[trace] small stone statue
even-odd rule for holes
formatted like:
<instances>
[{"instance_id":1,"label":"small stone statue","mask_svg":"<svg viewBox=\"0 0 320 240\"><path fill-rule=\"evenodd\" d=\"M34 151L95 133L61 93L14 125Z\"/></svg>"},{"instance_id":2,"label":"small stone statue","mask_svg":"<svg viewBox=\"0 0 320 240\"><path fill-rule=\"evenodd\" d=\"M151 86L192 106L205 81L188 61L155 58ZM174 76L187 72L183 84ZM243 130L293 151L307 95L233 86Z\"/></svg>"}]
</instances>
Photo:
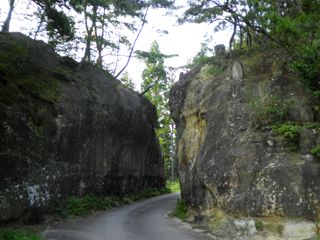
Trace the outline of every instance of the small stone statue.
<instances>
[{"instance_id":1,"label":"small stone statue","mask_svg":"<svg viewBox=\"0 0 320 240\"><path fill-rule=\"evenodd\" d=\"M224 45L222 44L218 44L220 45L217 45L214 47L216 56L225 56L226 54L226 49Z\"/></svg>"}]
</instances>

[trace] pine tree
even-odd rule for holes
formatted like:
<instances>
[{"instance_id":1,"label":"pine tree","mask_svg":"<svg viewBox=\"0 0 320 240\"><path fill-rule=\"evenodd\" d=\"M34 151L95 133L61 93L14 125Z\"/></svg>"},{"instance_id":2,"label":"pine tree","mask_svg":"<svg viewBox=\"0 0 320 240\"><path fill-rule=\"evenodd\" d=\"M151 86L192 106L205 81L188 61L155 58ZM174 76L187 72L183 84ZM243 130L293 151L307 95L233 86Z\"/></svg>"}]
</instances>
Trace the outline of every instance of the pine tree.
<instances>
[{"instance_id":1,"label":"pine tree","mask_svg":"<svg viewBox=\"0 0 320 240\"><path fill-rule=\"evenodd\" d=\"M129 76L128 72L125 72L125 73L121 79L120 79L123 84L127 87L132 90L134 90L135 86L135 85L131 78L129 78Z\"/></svg>"},{"instance_id":2,"label":"pine tree","mask_svg":"<svg viewBox=\"0 0 320 240\"><path fill-rule=\"evenodd\" d=\"M174 167L173 154L173 140L175 132L173 121L171 117L168 103L169 95L171 84L167 75L164 64L164 59L171 56L162 54L159 47L158 43L156 41L152 43L151 48L149 52L139 52L138 54L145 63L146 67L143 72L143 81L141 87L144 96L145 96L157 107L158 123L156 133L159 139L164 159L165 165L166 176L172 180L174 180L174 174L172 174Z\"/></svg>"}]
</instances>

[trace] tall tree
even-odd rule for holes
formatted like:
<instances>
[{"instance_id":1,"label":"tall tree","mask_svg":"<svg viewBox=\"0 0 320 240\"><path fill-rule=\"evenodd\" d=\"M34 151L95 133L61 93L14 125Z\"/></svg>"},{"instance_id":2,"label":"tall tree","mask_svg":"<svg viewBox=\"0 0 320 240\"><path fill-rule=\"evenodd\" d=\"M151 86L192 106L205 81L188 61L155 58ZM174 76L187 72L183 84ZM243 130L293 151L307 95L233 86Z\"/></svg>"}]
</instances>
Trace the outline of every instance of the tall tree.
<instances>
[{"instance_id":1,"label":"tall tree","mask_svg":"<svg viewBox=\"0 0 320 240\"><path fill-rule=\"evenodd\" d=\"M128 29L132 31L137 31L137 20L141 21L143 26L146 22L146 9L151 8L171 8L175 2L171 0L140 0L136 1L126 0L24 0L33 3L34 9L37 9L32 18L37 18L39 23L30 33L36 38L41 35L43 40L47 39L52 46L59 51L66 51L72 55L84 46L84 50L82 62L90 62L95 64L99 67L109 68L104 62L104 57L125 45L130 46L130 43L121 30ZM8 31L15 0L8 0L10 4L10 9L7 19L2 27L2 31ZM127 63L117 75L119 76L126 68ZM134 52L134 43L130 51ZM129 57L127 62L131 61Z\"/></svg>"},{"instance_id":2,"label":"tall tree","mask_svg":"<svg viewBox=\"0 0 320 240\"><path fill-rule=\"evenodd\" d=\"M9 9L6 19L3 24L2 28L2 32L9 32L9 29L12 16L13 10L14 10L15 0L9 0Z\"/></svg>"},{"instance_id":3,"label":"tall tree","mask_svg":"<svg viewBox=\"0 0 320 240\"><path fill-rule=\"evenodd\" d=\"M246 36L249 44L253 41L258 44L263 43L266 37L279 45L288 49L304 42L310 42L314 40L318 37L320 27L317 23L320 19L319 9L320 5L320 1L302 0L268 0L264 1L252 0L201 0L199 1L191 0L183 18L180 19L181 22L187 21L198 22L210 22L208 23L218 22L217 30L223 29L227 27L232 27L233 31L230 40L230 50L232 47L237 34L240 38L240 42L243 42L242 38Z\"/></svg>"},{"instance_id":4,"label":"tall tree","mask_svg":"<svg viewBox=\"0 0 320 240\"><path fill-rule=\"evenodd\" d=\"M224 29L231 26L233 30L230 40L230 50L236 46L242 47L244 37L247 37L247 45L250 47L253 42L256 45L267 45L272 46L275 42L277 47L280 47L286 50L291 58L291 64L300 76L306 87L318 94L320 90L320 72L319 68L320 58L320 24L320 1L310 0L267 0L265 1L251 0L189 0L189 8L185 11L184 16L179 20L182 22L189 21L201 23L201 22L218 23L216 30ZM237 39L239 44L235 45Z\"/></svg>"},{"instance_id":5,"label":"tall tree","mask_svg":"<svg viewBox=\"0 0 320 240\"><path fill-rule=\"evenodd\" d=\"M120 80L121 80L122 83L127 87L132 90L134 90L135 86L134 82L133 81L129 76L128 72L125 72L125 73Z\"/></svg>"},{"instance_id":6,"label":"tall tree","mask_svg":"<svg viewBox=\"0 0 320 240\"><path fill-rule=\"evenodd\" d=\"M156 133L159 139L165 163L165 168L167 177L171 178L172 174L173 164L173 154L172 154L174 150L172 144L175 132L173 121L171 117L168 104L169 94L171 84L167 75L164 64L164 59L172 56L166 55L161 53L158 43L155 40L152 44L149 52L138 52L138 54L145 63L146 67L143 72L143 81L141 85L142 93L155 105L157 109L158 121L158 126L156 130Z\"/></svg>"},{"instance_id":7,"label":"tall tree","mask_svg":"<svg viewBox=\"0 0 320 240\"><path fill-rule=\"evenodd\" d=\"M100 68L105 67L103 64L103 52L107 49L112 52L115 49L119 49L121 45L131 45L125 36L119 34L120 30L124 28L128 29L131 31L136 31L137 29L134 23L134 19L138 19L143 23L132 46L127 63L116 75L117 77L124 71L130 60L135 44L146 21L146 15L149 7L172 7L174 2L166 0L139 1L117 0L85 0L81 3L82 5L86 33L85 40L85 52L81 62L93 62ZM95 60L92 59L92 55L95 55ZM94 43L96 47L92 47Z\"/></svg>"}]
</instances>

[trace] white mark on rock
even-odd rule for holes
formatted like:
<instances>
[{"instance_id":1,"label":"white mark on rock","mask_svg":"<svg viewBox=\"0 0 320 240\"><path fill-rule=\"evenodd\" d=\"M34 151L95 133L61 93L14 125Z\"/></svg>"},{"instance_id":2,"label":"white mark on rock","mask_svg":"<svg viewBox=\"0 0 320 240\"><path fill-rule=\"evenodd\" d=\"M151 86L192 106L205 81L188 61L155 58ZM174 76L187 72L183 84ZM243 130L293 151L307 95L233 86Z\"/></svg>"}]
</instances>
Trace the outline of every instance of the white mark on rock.
<instances>
[{"instance_id":1,"label":"white mark on rock","mask_svg":"<svg viewBox=\"0 0 320 240\"><path fill-rule=\"evenodd\" d=\"M252 235L256 233L257 231L255 225L255 221L251 219L235 219L234 221L234 225L241 235L244 234Z\"/></svg>"},{"instance_id":2,"label":"white mark on rock","mask_svg":"<svg viewBox=\"0 0 320 240\"><path fill-rule=\"evenodd\" d=\"M40 190L40 186L38 185L32 185L34 186L29 186L27 187L28 197L29 201L31 206L35 205L36 202L39 201L40 197L39 190Z\"/></svg>"},{"instance_id":3,"label":"white mark on rock","mask_svg":"<svg viewBox=\"0 0 320 240\"><path fill-rule=\"evenodd\" d=\"M243 78L243 68L240 62L239 61L235 61L232 66L232 78L237 81L241 81Z\"/></svg>"},{"instance_id":4,"label":"white mark on rock","mask_svg":"<svg viewBox=\"0 0 320 240\"><path fill-rule=\"evenodd\" d=\"M274 142L272 140L268 140L267 142L270 147L273 147L274 146Z\"/></svg>"},{"instance_id":5,"label":"white mark on rock","mask_svg":"<svg viewBox=\"0 0 320 240\"><path fill-rule=\"evenodd\" d=\"M50 199L50 195L47 189L41 191L40 185L33 185L27 187L28 198L30 205L31 206L38 205Z\"/></svg>"}]
</instances>

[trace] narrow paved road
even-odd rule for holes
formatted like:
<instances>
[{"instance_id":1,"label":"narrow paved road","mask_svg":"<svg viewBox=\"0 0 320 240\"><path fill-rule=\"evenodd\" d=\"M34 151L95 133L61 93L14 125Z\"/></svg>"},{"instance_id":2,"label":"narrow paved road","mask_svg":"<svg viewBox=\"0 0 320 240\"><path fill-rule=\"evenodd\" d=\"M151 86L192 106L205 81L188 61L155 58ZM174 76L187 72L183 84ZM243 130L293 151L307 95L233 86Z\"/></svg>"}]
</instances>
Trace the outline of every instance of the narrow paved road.
<instances>
[{"instance_id":1,"label":"narrow paved road","mask_svg":"<svg viewBox=\"0 0 320 240\"><path fill-rule=\"evenodd\" d=\"M210 238L186 228L180 223L167 215L170 211L174 209L178 198L178 194L168 194L135 203L135 204L120 207L108 212L101 212L89 217L75 220L69 222L56 225L49 228L42 233L43 237L48 240L181 240L205 240Z\"/></svg>"}]
</instances>

